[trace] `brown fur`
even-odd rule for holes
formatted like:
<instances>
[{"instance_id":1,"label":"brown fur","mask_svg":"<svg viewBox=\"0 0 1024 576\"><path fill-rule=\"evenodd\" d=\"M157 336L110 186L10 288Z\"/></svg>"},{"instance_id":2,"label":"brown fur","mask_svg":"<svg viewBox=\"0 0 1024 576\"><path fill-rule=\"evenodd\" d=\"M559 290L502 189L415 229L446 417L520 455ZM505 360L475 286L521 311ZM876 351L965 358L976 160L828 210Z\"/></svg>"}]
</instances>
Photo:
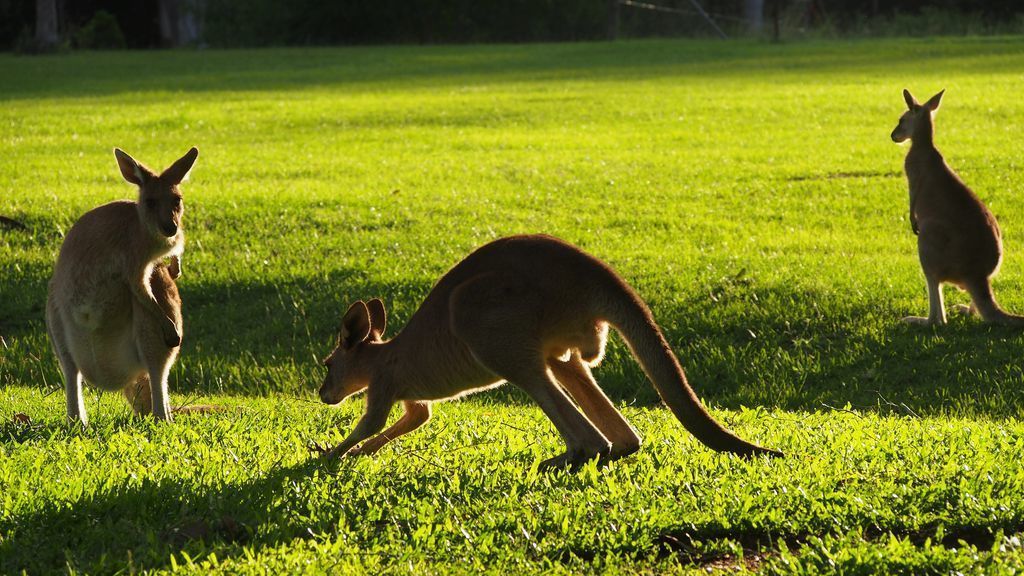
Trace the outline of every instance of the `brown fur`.
<instances>
[{"instance_id":1,"label":"brown fur","mask_svg":"<svg viewBox=\"0 0 1024 576\"><path fill-rule=\"evenodd\" d=\"M47 329L65 377L68 418L88 423L82 395L82 378L104 390L122 390L137 413L152 414L159 419L171 419L166 377L177 355L182 329L181 302L176 285L184 239L180 223L183 210L178 184L186 176L199 153L195 148L158 176L120 150L114 149L124 179L139 186L139 202L115 201L88 211L74 224L65 237L49 287L46 312ZM172 258L169 265L162 264L164 258Z\"/></svg>"},{"instance_id":2,"label":"brown fur","mask_svg":"<svg viewBox=\"0 0 1024 576\"><path fill-rule=\"evenodd\" d=\"M908 110L901 117L891 136L896 143L911 139L911 146L905 160L910 196L910 217L912 229L918 236L919 259L927 282L930 304L929 317L905 317L904 321L910 323L939 325L947 323L942 291L942 283L954 284L970 294L973 304L963 312L978 312L985 321L1005 324L1024 325L1024 317L1008 314L997 305L991 287L991 278L997 273L1002 257L1001 232L994 216L974 193L947 164L934 145L934 116L939 107L944 91L937 94L924 104L919 104L908 91L903 91Z\"/></svg>"},{"instance_id":3,"label":"brown fur","mask_svg":"<svg viewBox=\"0 0 1024 576\"><path fill-rule=\"evenodd\" d=\"M325 403L334 404L355 393L366 389L366 411L351 434L328 455L371 454L390 440L416 429L431 417L431 402L481 390L509 381L526 391L540 406L562 436L567 448L564 454L546 461L545 465L576 465L595 457L621 458L639 449L640 437L599 388L589 370L603 358L609 324L621 333L668 406L687 429L710 448L746 455L777 453L737 438L708 414L688 384L682 370L644 302L609 266L571 245L549 236L516 236L495 241L476 250L442 277L401 333L390 340L383 340L386 318L382 301L355 302L344 316L337 346L325 361L329 371L318 394ZM403 402L406 414L386 431L372 438L384 425L395 402Z\"/></svg>"}]
</instances>

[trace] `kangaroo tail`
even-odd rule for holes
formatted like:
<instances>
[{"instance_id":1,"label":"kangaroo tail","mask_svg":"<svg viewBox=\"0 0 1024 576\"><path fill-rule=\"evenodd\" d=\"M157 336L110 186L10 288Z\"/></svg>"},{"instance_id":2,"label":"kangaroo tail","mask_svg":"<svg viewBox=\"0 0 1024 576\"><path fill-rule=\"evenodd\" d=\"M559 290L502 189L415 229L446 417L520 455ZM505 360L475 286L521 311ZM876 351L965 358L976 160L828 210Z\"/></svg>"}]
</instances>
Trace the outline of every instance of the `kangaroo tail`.
<instances>
[{"instance_id":1,"label":"kangaroo tail","mask_svg":"<svg viewBox=\"0 0 1024 576\"><path fill-rule=\"evenodd\" d=\"M991 287L991 283L987 277L979 281L968 283L966 287L980 316L987 322L1011 326L1024 326L1024 316L1009 313L1002 309L996 302Z\"/></svg>"},{"instance_id":2,"label":"kangaroo tail","mask_svg":"<svg viewBox=\"0 0 1024 576\"><path fill-rule=\"evenodd\" d=\"M782 456L780 452L751 443L740 438L724 427L708 413L688 383L684 373L674 353L658 327L648 307L625 283L620 281L624 291L616 290L625 296L613 305L616 313L609 315L608 322L620 332L661 397L684 427L705 445L715 450L730 452L743 456L765 455Z\"/></svg>"}]
</instances>

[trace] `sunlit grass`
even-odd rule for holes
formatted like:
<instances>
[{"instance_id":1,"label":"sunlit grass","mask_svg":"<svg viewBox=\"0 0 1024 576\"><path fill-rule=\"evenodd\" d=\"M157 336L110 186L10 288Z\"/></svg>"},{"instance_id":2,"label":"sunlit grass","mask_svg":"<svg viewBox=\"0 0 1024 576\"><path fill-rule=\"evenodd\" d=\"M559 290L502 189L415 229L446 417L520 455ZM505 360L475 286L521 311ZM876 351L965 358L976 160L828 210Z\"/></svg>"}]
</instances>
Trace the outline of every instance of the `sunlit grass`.
<instances>
[{"instance_id":1,"label":"sunlit grass","mask_svg":"<svg viewBox=\"0 0 1024 576\"><path fill-rule=\"evenodd\" d=\"M926 311L927 300L910 230L901 149L889 140L907 86L921 96L948 89L937 122L937 145L1001 220L1007 253L994 289L1003 307L1024 311L1024 204L1018 199L1022 170L1021 40L988 38L781 45L664 41L567 45L82 54L39 58L0 57L0 213L24 222L31 230L0 233L0 511L0 571L169 569L286 572L323 570L433 572L681 571L739 566L783 573L1009 571L1023 562L1012 535L1024 531L1021 335L958 317L940 331L902 326L897 318ZM519 232L546 232L569 240L611 263L650 303L700 396L742 435L787 452L786 460L745 462L702 449L663 409L623 345L616 342L596 375L647 439L641 453L608 469L569 476L536 474L535 463L559 450L557 436L538 410L509 388L438 408L431 424L374 457L328 469L306 466L308 440L340 440L362 408L359 400L334 410L317 404L314 393L340 315L352 299L381 296L389 308L391 333L401 327L440 274L483 241ZM194 144L202 151L186 193L185 342L171 381L176 401L216 401L237 410L165 425L131 419L119 396L87 397L93 428L82 431L64 427L62 382L42 325L42 303L62 234L84 210L134 192L118 175L110 150L117 145L153 167L163 167ZM30 415L31 427L9 422L16 411Z\"/></svg>"}]
</instances>

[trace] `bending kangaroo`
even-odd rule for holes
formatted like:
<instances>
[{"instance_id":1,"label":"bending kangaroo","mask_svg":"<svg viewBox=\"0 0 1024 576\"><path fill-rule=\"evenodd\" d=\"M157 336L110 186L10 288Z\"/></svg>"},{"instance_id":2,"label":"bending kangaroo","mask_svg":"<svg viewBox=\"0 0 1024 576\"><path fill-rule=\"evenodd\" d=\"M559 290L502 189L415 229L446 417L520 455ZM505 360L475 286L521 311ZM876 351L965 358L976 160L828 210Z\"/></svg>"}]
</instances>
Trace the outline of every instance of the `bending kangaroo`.
<instances>
[{"instance_id":1,"label":"bending kangaroo","mask_svg":"<svg viewBox=\"0 0 1024 576\"><path fill-rule=\"evenodd\" d=\"M901 117L891 136L896 143L912 140L905 161L905 169L909 184L911 226L918 239L919 258L926 279L930 305L928 317L907 316L903 321L914 324L939 325L947 323L941 284L951 283L968 292L972 301L971 307L958 307L961 311L978 313L987 322L1017 325L1024 325L1024 317L1007 313L996 304L991 285L991 278L997 273L1002 257L1001 233L994 215L946 163L933 143L935 113L939 107L944 91L938 93L922 105L905 89L903 93L908 109Z\"/></svg>"},{"instance_id":2,"label":"bending kangaroo","mask_svg":"<svg viewBox=\"0 0 1024 576\"><path fill-rule=\"evenodd\" d=\"M124 179L139 187L139 201L116 201L98 207L86 213L68 230L50 283L46 311L47 328L65 379L68 418L88 424L82 393L82 377L103 390L122 390L137 414L153 414L157 419L171 420L166 377L176 357L181 340L181 301L174 281L179 275L184 239L181 227L182 195L178 185L188 175L199 153L194 147L159 176L117 148L113 151ZM171 257L169 266L160 262Z\"/></svg>"},{"instance_id":3,"label":"bending kangaroo","mask_svg":"<svg viewBox=\"0 0 1024 576\"><path fill-rule=\"evenodd\" d=\"M710 448L744 455L781 454L738 438L711 417L688 384L681 367L644 302L609 266L571 245L549 236L516 236L494 241L475 250L440 279L402 332L389 341L382 340L387 318L380 299L354 303L344 315L336 349L323 361L329 370L319 393L324 403L335 404L353 394L366 389L366 411L349 436L326 455L371 454L393 439L419 427L431 417L431 401L450 398L510 382L525 390L540 406L566 442L566 453L541 463L546 466L578 465L595 457L620 458L639 450L641 438L599 388L589 370L603 358L609 324L621 333L665 402L686 428ZM394 402L403 401L405 415L386 431L356 446L382 429ZM567 392L584 412L577 411Z\"/></svg>"}]
</instances>

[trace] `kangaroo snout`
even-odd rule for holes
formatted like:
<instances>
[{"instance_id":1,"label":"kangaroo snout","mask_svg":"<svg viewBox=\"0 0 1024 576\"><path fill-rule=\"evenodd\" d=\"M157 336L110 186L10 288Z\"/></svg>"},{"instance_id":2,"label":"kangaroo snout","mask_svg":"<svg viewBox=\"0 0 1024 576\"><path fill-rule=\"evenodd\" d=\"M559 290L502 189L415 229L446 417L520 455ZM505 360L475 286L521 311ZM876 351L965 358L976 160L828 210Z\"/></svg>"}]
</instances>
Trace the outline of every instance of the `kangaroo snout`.
<instances>
[{"instance_id":1,"label":"kangaroo snout","mask_svg":"<svg viewBox=\"0 0 1024 576\"><path fill-rule=\"evenodd\" d=\"M326 380L319 390L319 396L322 402L329 405L337 404L339 402L334 399L329 389L328 383Z\"/></svg>"}]
</instances>

